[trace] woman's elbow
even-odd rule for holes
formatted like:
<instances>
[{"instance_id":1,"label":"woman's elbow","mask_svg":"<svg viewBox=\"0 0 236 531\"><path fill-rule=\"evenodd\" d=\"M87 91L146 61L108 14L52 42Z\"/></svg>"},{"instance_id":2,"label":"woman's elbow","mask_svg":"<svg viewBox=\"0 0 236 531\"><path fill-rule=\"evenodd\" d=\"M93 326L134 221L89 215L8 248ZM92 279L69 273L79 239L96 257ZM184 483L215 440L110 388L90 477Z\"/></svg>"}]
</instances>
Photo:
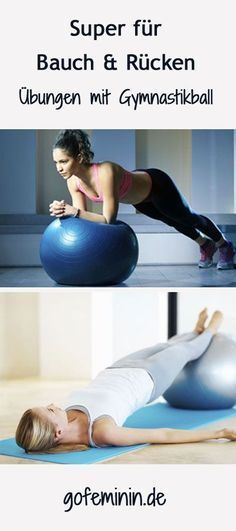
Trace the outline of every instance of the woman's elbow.
<instances>
[{"instance_id":1,"label":"woman's elbow","mask_svg":"<svg viewBox=\"0 0 236 531\"><path fill-rule=\"evenodd\" d=\"M112 224L116 222L116 215L111 215L113 216L104 216L105 223L108 224Z\"/></svg>"}]
</instances>

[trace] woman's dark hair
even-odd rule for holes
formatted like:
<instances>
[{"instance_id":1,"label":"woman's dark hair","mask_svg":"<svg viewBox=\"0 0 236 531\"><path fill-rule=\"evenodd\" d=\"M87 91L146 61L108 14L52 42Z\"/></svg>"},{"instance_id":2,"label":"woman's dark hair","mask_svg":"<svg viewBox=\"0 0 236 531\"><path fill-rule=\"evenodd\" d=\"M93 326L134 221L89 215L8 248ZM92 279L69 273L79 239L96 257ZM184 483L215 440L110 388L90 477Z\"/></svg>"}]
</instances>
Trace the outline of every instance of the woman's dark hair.
<instances>
[{"instance_id":1,"label":"woman's dark hair","mask_svg":"<svg viewBox=\"0 0 236 531\"><path fill-rule=\"evenodd\" d=\"M74 158L81 157L81 161L85 163L89 163L93 158L94 154L92 150L91 151L91 146L88 134L81 130L61 130L58 134L55 141L53 148L54 149L58 148L67 151L70 156Z\"/></svg>"}]
</instances>

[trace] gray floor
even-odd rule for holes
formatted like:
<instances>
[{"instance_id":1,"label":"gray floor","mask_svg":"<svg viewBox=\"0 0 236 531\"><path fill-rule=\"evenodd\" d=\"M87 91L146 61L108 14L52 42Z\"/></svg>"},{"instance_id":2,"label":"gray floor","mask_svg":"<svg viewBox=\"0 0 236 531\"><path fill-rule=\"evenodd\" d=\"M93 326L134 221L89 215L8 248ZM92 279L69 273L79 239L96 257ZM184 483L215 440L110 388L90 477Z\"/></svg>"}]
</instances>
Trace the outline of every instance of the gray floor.
<instances>
[{"instance_id":1,"label":"gray floor","mask_svg":"<svg viewBox=\"0 0 236 531\"><path fill-rule=\"evenodd\" d=\"M116 287L210 287L236 287L236 270L223 271L219 271L214 267L204 270L199 269L196 265L152 265L148 266L138 266L126 282ZM12 267L10 268L0 268L0 287L60 287L50 279L42 268L38 267Z\"/></svg>"}]
</instances>

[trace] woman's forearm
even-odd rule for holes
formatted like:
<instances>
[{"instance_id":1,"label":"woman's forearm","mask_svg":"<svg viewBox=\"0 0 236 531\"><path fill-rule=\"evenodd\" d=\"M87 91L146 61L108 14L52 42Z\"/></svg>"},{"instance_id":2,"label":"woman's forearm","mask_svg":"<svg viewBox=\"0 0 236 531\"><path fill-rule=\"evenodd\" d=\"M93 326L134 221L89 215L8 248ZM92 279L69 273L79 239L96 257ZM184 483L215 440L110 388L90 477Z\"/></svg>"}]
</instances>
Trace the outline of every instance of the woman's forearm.
<instances>
[{"instance_id":1,"label":"woman's forearm","mask_svg":"<svg viewBox=\"0 0 236 531\"><path fill-rule=\"evenodd\" d=\"M165 429L142 430L147 432L146 442L153 444L157 443L164 444L177 444L188 443L201 442L213 439L220 439L225 438L234 441L236 440L236 431L232 429L223 428L218 430L210 429L182 430L165 428Z\"/></svg>"},{"instance_id":2,"label":"woman's forearm","mask_svg":"<svg viewBox=\"0 0 236 531\"><path fill-rule=\"evenodd\" d=\"M159 430L155 430L154 437L152 443L163 443L167 444L186 443L200 442L212 439L217 439L223 437L220 430L201 429L193 430L185 430L171 429Z\"/></svg>"},{"instance_id":3,"label":"woman's forearm","mask_svg":"<svg viewBox=\"0 0 236 531\"><path fill-rule=\"evenodd\" d=\"M102 214L92 213L93 212L78 209L78 213L76 217L77 217L80 219L82 219L94 222L101 223L110 223L106 219Z\"/></svg>"},{"instance_id":4,"label":"woman's forearm","mask_svg":"<svg viewBox=\"0 0 236 531\"><path fill-rule=\"evenodd\" d=\"M70 216L75 217L86 220L99 223L111 223L115 220L116 216L110 213L99 214L87 211L86 208L82 208L75 205L71 205L62 200L63 201L59 201L55 200L49 205L50 215L59 218Z\"/></svg>"},{"instance_id":5,"label":"woman's forearm","mask_svg":"<svg viewBox=\"0 0 236 531\"><path fill-rule=\"evenodd\" d=\"M126 446L140 444L176 444L200 442L215 439L226 438L232 440L236 440L236 431L228 429L214 430L208 429L186 430L170 429L166 428L156 429L144 429L117 427L113 426L101 433L97 444L101 444L117 446Z\"/></svg>"}]
</instances>

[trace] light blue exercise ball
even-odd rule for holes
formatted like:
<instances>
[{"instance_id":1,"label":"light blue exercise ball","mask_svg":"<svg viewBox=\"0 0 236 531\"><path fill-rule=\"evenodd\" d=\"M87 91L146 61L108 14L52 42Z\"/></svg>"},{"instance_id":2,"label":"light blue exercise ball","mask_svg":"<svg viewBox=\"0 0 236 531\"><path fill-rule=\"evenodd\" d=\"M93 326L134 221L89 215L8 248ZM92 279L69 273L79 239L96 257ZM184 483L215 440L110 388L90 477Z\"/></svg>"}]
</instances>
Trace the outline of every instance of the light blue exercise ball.
<instances>
[{"instance_id":1,"label":"light blue exercise ball","mask_svg":"<svg viewBox=\"0 0 236 531\"><path fill-rule=\"evenodd\" d=\"M164 397L170 405L177 408L207 410L232 408L236 403L236 342L233 337L218 333L212 340L207 350L198 360L188 363L164 394Z\"/></svg>"}]
</instances>

